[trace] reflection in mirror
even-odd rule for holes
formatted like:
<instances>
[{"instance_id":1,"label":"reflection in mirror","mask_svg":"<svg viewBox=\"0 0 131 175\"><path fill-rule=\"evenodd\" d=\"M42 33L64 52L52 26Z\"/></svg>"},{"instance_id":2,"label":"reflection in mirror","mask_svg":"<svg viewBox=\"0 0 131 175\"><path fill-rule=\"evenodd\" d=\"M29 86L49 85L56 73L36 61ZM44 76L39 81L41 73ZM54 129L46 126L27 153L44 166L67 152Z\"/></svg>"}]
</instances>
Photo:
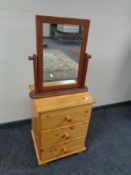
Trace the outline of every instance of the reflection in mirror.
<instances>
[{"instance_id":1,"label":"reflection in mirror","mask_svg":"<svg viewBox=\"0 0 131 175\"><path fill-rule=\"evenodd\" d=\"M82 26L76 25L56 24L52 24L44 23L43 26L43 60L44 68L43 66L44 76L44 85L48 86L49 85L59 85L63 83L64 84L73 84L77 82L78 71L79 67L80 55L82 36L82 30L83 30Z\"/></svg>"}]
</instances>

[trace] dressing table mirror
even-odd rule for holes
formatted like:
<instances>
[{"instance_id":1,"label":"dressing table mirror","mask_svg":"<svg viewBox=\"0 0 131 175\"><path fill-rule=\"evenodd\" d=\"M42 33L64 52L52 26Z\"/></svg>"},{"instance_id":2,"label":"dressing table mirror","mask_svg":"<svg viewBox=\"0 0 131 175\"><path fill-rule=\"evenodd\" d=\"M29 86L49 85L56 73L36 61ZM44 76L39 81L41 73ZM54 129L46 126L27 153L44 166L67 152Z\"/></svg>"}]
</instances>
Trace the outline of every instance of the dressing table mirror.
<instances>
[{"instance_id":1,"label":"dressing table mirror","mask_svg":"<svg viewBox=\"0 0 131 175\"><path fill-rule=\"evenodd\" d=\"M90 55L86 53L86 48L89 29L90 20L59 17L44 16L40 16L36 15L36 37L37 55L29 56L29 60L33 60L34 70L34 90L30 92L30 98L40 98L59 95L69 94L88 91L86 86L85 88L85 79L87 70L88 62Z\"/></svg>"}]
</instances>

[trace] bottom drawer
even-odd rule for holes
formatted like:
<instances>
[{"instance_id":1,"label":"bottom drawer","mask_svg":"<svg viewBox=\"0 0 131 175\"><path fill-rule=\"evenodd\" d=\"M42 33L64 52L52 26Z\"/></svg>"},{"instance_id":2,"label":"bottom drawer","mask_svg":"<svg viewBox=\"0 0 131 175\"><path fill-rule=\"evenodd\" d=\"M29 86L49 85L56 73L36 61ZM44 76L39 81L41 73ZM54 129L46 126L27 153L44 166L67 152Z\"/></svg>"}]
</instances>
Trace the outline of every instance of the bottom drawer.
<instances>
[{"instance_id":1,"label":"bottom drawer","mask_svg":"<svg viewBox=\"0 0 131 175\"><path fill-rule=\"evenodd\" d=\"M40 156L41 160L41 161L45 162L49 162L49 161L58 159L67 155L73 154L74 151L74 153L78 151L78 152L84 149L85 147L85 137L80 137L82 138L77 139L72 142L67 143L55 146L56 147L52 147L45 149L41 150Z\"/></svg>"}]
</instances>

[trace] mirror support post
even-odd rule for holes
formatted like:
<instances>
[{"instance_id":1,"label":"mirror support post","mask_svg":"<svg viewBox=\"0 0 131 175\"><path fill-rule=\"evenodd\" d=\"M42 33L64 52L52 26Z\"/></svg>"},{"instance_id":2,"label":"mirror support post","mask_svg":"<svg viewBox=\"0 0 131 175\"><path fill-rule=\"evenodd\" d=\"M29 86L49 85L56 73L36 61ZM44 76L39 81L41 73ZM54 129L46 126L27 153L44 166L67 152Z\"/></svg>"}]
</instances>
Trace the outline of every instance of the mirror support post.
<instances>
[{"instance_id":1,"label":"mirror support post","mask_svg":"<svg viewBox=\"0 0 131 175\"><path fill-rule=\"evenodd\" d=\"M35 89L35 93L38 94L39 93L38 88L38 84L37 71L37 55L35 54L31 55L33 56L28 56L28 60L30 61L31 59L33 61L34 75L34 79Z\"/></svg>"},{"instance_id":2,"label":"mirror support post","mask_svg":"<svg viewBox=\"0 0 131 175\"><path fill-rule=\"evenodd\" d=\"M85 85L86 77L87 71L89 60L89 58L90 60L92 56L90 54L86 53L85 54L85 60L84 71L82 81L82 86L84 89Z\"/></svg>"}]
</instances>

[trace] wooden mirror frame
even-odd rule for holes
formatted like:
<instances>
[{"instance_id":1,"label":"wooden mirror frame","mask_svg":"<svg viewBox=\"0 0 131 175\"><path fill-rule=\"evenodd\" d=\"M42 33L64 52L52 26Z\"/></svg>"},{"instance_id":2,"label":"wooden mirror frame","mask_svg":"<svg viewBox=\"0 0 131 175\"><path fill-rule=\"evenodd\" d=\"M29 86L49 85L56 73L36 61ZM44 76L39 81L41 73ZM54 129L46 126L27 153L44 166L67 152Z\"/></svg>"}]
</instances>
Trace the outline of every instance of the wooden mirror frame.
<instances>
[{"instance_id":1,"label":"wooden mirror frame","mask_svg":"<svg viewBox=\"0 0 131 175\"><path fill-rule=\"evenodd\" d=\"M69 94L74 93L83 92L87 91L87 87L85 87L85 81L88 63L88 61L91 56L88 54L86 54L86 48L88 36L90 21L91 20L85 19L80 19L70 18L60 17L42 16L38 16L37 14L36 19L36 33L37 51L37 55L29 56L28 58L29 60L33 60L34 70L34 90L30 92L30 97L33 98L39 98L51 96ZM44 86L43 81L43 55L43 25L44 23L61 24L81 25L83 26L83 30L81 46L80 55L79 67L78 72L77 83L71 84L64 83L64 80L57 84L59 85Z\"/></svg>"}]
</instances>

